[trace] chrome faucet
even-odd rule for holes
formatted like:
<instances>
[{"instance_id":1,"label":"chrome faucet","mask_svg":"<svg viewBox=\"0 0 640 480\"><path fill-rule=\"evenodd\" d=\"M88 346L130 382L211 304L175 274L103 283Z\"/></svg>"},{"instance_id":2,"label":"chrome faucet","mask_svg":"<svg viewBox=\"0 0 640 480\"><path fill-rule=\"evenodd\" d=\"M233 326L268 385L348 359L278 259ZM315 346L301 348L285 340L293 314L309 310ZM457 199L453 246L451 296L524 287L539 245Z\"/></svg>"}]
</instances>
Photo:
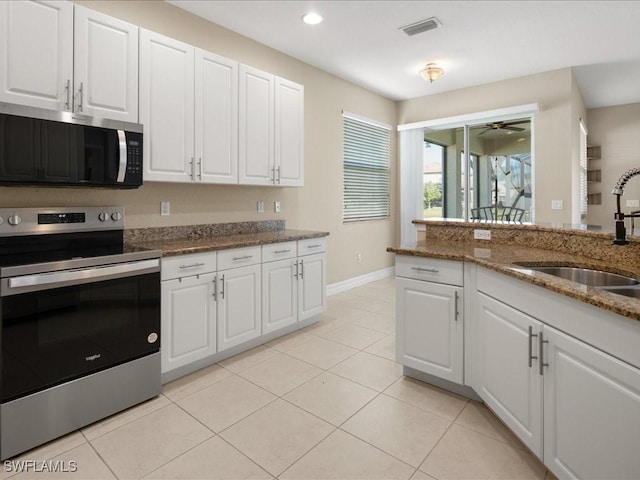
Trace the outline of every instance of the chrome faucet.
<instances>
[{"instance_id":1,"label":"chrome faucet","mask_svg":"<svg viewBox=\"0 0 640 480\"><path fill-rule=\"evenodd\" d=\"M626 215L621 211L621 197L624 192L624 188L627 182L633 177L640 174L640 168L634 168L625 172L619 179L611 193L617 196L616 197L617 211L614 216L616 225L615 232L615 238L612 242L617 245L623 245L630 244L626 237L626 230L624 222L624 218L636 218L640 217L640 213L636 211Z\"/></svg>"}]
</instances>

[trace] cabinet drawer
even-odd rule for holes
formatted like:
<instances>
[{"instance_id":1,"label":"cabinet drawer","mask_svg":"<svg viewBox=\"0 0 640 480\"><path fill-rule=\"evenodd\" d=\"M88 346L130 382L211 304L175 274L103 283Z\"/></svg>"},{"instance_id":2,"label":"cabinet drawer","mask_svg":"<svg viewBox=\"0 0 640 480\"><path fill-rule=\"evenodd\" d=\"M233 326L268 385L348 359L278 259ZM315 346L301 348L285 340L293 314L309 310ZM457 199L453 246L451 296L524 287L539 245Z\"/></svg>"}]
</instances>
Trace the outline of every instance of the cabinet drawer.
<instances>
[{"instance_id":1,"label":"cabinet drawer","mask_svg":"<svg viewBox=\"0 0 640 480\"><path fill-rule=\"evenodd\" d=\"M161 259L161 280L167 280L181 277L185 277L200 274L216 272L216 252L207 252L203 253L191 254L167 257Z\"/></svg>"},{"instance_id":2,"label":"cabinet drawer","mask_svg":"<svg viewBox=\"0 0 640 480\"><path fill-rule=\"evenodd\" d=\"M297 254L297 245L295 241L279 243L262 246L262 263L291 258L294 258Z\"/></svg>"},{"instance_id":3,"label":"cabinet drawer","mask_svg":"<svg viewBox=\"0 0 640 480\"><path fill-rule=\"evenodd\" d=\"M400 255L396 257L396 276L452 285L463 286L463 263L454 261L411 256L402 256Z\"/></svg>"},{"instance_id":4,"label":"cabinet drawer","mask_svg":"<svg viewBox=\"0 0 640 480\"><path fill-rule=\"evenodd\" d=\"M242 248L218 251L218 270L224 270L232 268L257 264L261 262L261 246L254 246Z\"/></svg>"},{"instance_id":5,"label":"cabinet drawer","mask_svg":"<svg viewBox=\"0 0 640 480\"><path fill-rule=\"evenodd\" d=\"M302 240L298 240L298 256L310 255L311 254L325 252L326 250L326 237L315 238Z\"/></svg>"}]
</instances>

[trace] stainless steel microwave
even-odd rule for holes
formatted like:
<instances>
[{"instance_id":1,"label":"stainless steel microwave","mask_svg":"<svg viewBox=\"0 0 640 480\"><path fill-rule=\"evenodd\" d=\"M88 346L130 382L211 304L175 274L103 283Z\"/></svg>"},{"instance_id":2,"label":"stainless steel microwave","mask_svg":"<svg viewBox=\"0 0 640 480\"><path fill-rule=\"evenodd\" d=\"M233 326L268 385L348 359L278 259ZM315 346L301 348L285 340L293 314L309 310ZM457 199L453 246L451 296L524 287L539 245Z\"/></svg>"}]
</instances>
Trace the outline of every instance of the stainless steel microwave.
<instances>
[{"instance_id":1,"label":"stainless steel microwave","mask_svg":"<svg viewBox=\"0 0 640 480\"><path fill-rule=\"evenodd\" d=\"M142 186L143 125L119 121L89 117L75 113L54 111L5 103L0 103L0 185L63 186L120 188L136 188Z\"/></svg>"}]
</instances>

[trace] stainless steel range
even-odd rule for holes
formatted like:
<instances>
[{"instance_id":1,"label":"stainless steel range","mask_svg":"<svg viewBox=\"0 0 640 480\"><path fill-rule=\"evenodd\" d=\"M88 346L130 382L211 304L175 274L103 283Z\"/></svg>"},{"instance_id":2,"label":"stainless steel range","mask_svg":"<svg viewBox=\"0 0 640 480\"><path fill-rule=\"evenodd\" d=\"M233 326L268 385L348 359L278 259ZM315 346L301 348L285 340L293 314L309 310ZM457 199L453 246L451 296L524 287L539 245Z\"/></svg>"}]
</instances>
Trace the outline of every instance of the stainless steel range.
<instances>
[{"instance_id":1,"label":"stainless steel range","mask_svg":"<svg viewBox=\"0 0 640 480\"><path fill-rule=\"evenodd\" d=\"M0 309L2 326L0 336L1 367L0 390L0 458L5 459L160 394L160 251L126 251L123 245L124 212L122 207L73 208L34 208L0 209Z\"/></svg>"}]
</instances>

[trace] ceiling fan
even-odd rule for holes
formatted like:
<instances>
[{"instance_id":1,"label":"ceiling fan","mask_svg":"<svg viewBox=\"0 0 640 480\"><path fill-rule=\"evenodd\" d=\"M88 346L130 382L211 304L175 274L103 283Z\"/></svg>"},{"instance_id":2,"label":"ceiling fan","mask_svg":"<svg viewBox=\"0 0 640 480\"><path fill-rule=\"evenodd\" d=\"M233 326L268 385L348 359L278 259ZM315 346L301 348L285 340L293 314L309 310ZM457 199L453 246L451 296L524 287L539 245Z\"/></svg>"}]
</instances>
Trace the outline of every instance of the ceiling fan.
<instances>
[{"instance_id":1,"label":"ceiling fan","mask_svg":"<svg viewBox=\"0 0 640 480\"><path fill-rule=\"evenodd\" d=\"M493 130L508 130L518 132L524 131L524 128L513 126L516 125L530 123L530 120L519 120L521 121L507 122L502 121L485 124L485 129L477 135L479 136L482 135L488 131Z\"/></svg>"}]
</instances>

